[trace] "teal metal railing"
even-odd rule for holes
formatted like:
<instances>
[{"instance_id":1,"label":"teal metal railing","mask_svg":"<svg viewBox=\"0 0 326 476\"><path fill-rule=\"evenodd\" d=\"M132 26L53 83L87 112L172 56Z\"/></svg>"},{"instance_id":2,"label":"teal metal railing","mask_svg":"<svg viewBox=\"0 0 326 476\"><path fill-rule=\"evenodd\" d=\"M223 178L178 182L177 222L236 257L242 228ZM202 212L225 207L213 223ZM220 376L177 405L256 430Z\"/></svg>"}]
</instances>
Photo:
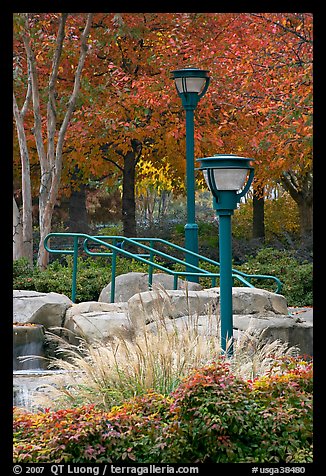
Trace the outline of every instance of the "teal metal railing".
<instances>
[{"instance_id":1,"label":"teal metal railing","mask_svg":"<svg viewBox=\"0 0 326 476\"><path fill-rule=\"evenodd\" d=\"M121 255L131 259L134 259L148 265L148 282L149 288L151 288L154 269L162 271L173 276L174 280L174 285L173 289L177 289L178 285L178 279L182 277L186 278L191 276L211 278L212 286L216 286L216 280L220 275L220 273L211 272L199 266L192 265L177 257L160 250L154 247L158 243L173 250L198 257L199 262L206 263L219 267L219 262L210 259L167 241L157 238L128 238L121 236L101 235L93 236L81 233L49 233L44 240L44 247L49 253L73 255L72 286L71 299L74 303L76 299L78 265L79 243L83 239L83 250L87 255L94 256L103 256L111 258L111 293L110 300L114 303L115 295L115 290L116 268L117 256ZM251 282L252 279L263 280L273 280L276 284L276 293L280 292L282 285L281 281L277 277L268 275L250 275L246 273L232 269L232 278L236 279L246 286L253 288L255 287ZM50 247L49 240L54 239L59 237L72 239L71 247L63 249ZM185 271L173 270L155 261L155 257L160 257L168 260L168 261L186 267ZM141 250L143 252L135 253L124 249L125 244L129 244ZM96 246L108 251L93 251ZM90 244L93 249L88 249Z\"/></svg>"}]
</instances>

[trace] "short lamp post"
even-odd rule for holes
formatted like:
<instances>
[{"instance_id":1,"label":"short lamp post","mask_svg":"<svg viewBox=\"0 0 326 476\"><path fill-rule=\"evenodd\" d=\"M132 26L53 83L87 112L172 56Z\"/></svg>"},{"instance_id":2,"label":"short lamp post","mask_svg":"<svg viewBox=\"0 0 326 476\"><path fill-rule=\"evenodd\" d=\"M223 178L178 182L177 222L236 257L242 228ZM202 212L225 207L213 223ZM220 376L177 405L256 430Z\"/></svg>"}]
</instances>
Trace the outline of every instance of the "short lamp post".
<instances>
[{"instance_id":1,"label":"short lamp post","mask_svg":"<svg viewBox=\"0 0 326 476\"><path fill-rule=\"evenodd\" d=\"M233 281L232 276L232 249L231 218L240 200L248 191L252 182L254 174L254 169L250 164L253 159L231 155L218 154L214 156L205 158L197 159L200 163L200 168L203 172L205 179L210 190L213 195L213 206L219 218L219 250L220 272L220 309L221 331L221 343L222 351L229 356L233 355L233 325L232 292Z\"/></svg>"},{"instance_id":2,"label":"short lamp post","mask_svg":"<svg viewBox=\"0 0 326 476\"><path fill-rule=\"evenodd\" d=\"M187 199L187 223L185 226L185 248L190 251L198 254L198 226L195 222L195 189L194 154L194 112L199 101L207 91L210 79L208 75L209 71L196 68L187 68L173 71L172 76L175 81L177 91L182 100L182 104L186 112L186 177ZM198 257L190 254L186 253L186 263L198 266ZM189 281L198 281L198 277L189 277ZM187 271L192 271L188 266Z\"/></svg>"}]
</instances>

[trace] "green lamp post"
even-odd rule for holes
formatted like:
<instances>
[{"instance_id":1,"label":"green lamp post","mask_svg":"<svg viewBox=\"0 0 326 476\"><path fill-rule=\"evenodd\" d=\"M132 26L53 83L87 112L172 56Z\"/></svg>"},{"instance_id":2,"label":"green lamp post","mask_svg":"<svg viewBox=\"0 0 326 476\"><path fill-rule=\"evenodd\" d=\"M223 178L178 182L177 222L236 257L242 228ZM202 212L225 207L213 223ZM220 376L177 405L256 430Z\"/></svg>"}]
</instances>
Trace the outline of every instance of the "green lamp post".
<instances>
[{"instance_id":1,"label":"green lamp post","mask_svg":"<svg viewBox=\"0 0 326 476\"><path fill-rule=\"evenodd\" d=\"M231 218L240 200L248 191L252 182L254 174L254 170L250 163L253 159L231 155L218 154L211 157L197 159L201 163L200 168L203 172L205 179L210 190L213 195L213 206L219 218L219 249L220 271L220 308L221 330L221 343L222 351L230 356L233 354L233 321L232 298L232 287L233 283L232 274L232 249ZM229 346L226 344L230 342Z\"/></svg>"},{"instance_id":2,"label":"green lamp post","mask_svg":"<svg viewBox=\"0 0 326 476\"><path fill-rule=\"evenodd\" d=\"M187 202L187 223L185 226L185 248L191 252L198 253L198 226L195 222L195 189L194 156L194 112L199 101L207 91L210 79L208 75L209 71L196 68L187 68L173 71L172 76L175 81L177 91L182 100L182 104L186 112L186 168ZM186 252L186 263L198 266L198 257ZM189 277L189 281L198 281L198 277ZM192 269L186 268L190 273Z\"/></svg>"}]
</instances>

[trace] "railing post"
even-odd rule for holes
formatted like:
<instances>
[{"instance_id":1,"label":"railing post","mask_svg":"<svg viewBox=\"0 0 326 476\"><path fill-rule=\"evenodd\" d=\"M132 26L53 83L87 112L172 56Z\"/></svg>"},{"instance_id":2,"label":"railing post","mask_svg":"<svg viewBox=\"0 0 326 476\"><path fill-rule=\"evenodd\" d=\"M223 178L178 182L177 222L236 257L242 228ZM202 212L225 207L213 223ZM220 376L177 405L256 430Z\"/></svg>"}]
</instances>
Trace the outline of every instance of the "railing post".
<instances>
[{"instance_id":1,"label":"railing post","mask_svg":"<svg viewBox=\"0 0 326 476\"><path fill-rule=\"evenodd\" d=\"M73 303L75 303L76 295L77 275L78 255L78 236L74 235L73 255L73 262L72 281L72 295L71 299Z\"/></svg>"},{"instance_id":2,"label":"railing post","mask_svg":"<svg viewBox=\"0 0 326 476\"><path fill-rule=\"evenodd\" d=\"M115 302L115 289L116 261L117 254L116 250L113 250L112 253L111 272L111 289L110 302L113 303ZM113 244L115 247L115 241L117 240L113 240Z\"/></svg>"},{"instance_id":3,"label":"railing post","mask_svg":"<svg viewBox=\"0 0 326 476\"><path fill-rule=\"evenodd\" d=\"M153 266L154 265L150 264L148 268L148 282L149 288L150 290L152 286L153 274ZM149 260L150 258L150 262L153 263L154 257L154 253L153 251L155 246L153 242L150 242L150 249L151 247L150 255Z\"/></svg>"}]
</instances>

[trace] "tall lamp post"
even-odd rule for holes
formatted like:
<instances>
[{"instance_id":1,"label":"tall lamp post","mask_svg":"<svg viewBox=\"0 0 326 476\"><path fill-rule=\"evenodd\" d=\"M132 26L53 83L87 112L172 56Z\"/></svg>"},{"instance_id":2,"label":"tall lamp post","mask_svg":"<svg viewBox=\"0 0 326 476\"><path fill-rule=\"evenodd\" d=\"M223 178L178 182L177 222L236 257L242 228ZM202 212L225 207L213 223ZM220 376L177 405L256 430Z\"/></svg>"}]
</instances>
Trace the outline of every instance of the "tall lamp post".
<instances>
[{"instance_id":1,"label":"tall lamp post","mask_svg":"<svg viewBox=\"0 0 326 476\"><path fill-rule=\"evenodd\" d=\"M195 222L195 184L194 161L194 112L201 97L206 93L210 79L208 75L209 71L196 68L187 68L173 71L172 76L175 81L177 91L182 100L182 104L186 112L186 177L187 199L187 223L185 226L185 248L190 251L198 254L198 226ZM198 257L190 254L186 253L186 263L198 266ZM190 276L188 280L197 282L199 278ZM192 268L186 268L190 273Z\"/></svg>"},{"instance_id":2,"label":"tall lamp post","mask_svg":"<svg viewBox=\"0 0 326 476\"><path fill-rule=\"evenodd\" d=\"M208 186L213 195L213 206L219 218L219 249L220 271L220 308L221 330L221 343L222 351L230 356L233 354L233 321L232 298L232 287L233 283L232 274L232 250L231 217L240 200L248 191L252 182L254 174L254 170L250 163L253 159L231 155L227 155L219 154L214 156L205 158L197 159L200 163L200 170L202 170Z\"/></svg>"}]
</instances>

